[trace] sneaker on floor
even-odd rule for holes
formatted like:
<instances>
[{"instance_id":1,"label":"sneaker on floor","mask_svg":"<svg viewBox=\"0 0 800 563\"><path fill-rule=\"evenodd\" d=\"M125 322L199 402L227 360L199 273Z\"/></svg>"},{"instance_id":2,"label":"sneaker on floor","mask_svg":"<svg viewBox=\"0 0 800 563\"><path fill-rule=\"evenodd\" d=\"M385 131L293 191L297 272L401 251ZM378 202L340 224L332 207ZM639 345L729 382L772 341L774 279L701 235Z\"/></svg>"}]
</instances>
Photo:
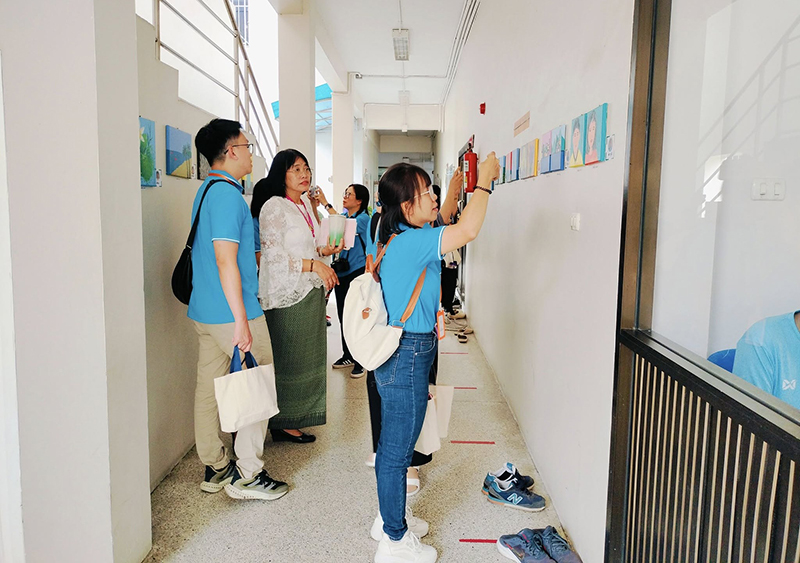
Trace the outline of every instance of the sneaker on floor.
<instances>
[{"instance_id":1,"label":"sneaker on floor","mask_svg":"<svg viewBox=\"0 0 800 563\"><path fill-rule=\"evenodd\" d=\"M560 536L555 528L551 526L547 526L542 533L542 537L544 548L553 560L557 563L582 563L582 561L576 552L571 549L568 543L564 538Z\"/></svg>"},{"instance_id":2,"label":"sneaker on floor","mask_svg":"<svg viewBox=\"0 0 800 563\"><path fill-rule=\"evenodd\" d=\"M534 484L533 478L529 476L521 475L515 466L511 462L507 462L504 466L496 471L487 473L482 489L483 494L488 495L491 484L491 480L496 478L504 481L509 480L514 480L520 486L525 489L530 489Z\"/></svg>"},{"instance_id":3,"label":"sneaker on floor","mask_svg":"<svg viewBox=\"0 0 800 563\"><path fill-rule=\"evenodd\" d=\"M466 314L464 312L459 310L449 316L452 319L458 320L466 318Z\"/></svg>"},{"instance_id":4,"label":"sneaker on floor","mask_svg":"<svg viewBox=\"0 0 800 563\"><path fill-rule=\"evenodd\" d=\"M410 506L406 505L406 513L405 517L408 528L418 539L426 536L429 530L429 526L427 522L419 518L413 516ZM379 512L373 523L370 532L371 538L376 541L380 541L383 536L383 525L384 523Z\"/></svg>"},{"instance_id":5,"label":"sneaker on floor","mask_svg":"<svg viewBox=\"0 0 800 563\"><path fill-rule=\"evenodd\" d=\"M350 367L354 365L354 360L343 357L338 360L332 364L333 369L345 369Z\"/></svg>"},{"instance_id":6,"label":"sneaker on floor","mask_svg":"<svg viewBox=\"0 0 800 563\"><path fill-rule=\"evenodd\" d=\"M507 558L522 563L553 563L553 561L544 549L542 535L543 529L538 529L534 530L525 528L517 534L501 536L497 542L498 551Z\"/></svg>"},{"instance_id":7,"label":"sneaker on floor","mask_svg":"<svg viewBox=\"0 0 800 563\"><path fill-rule=\"evenodd\" d=\"M219 492L228 484L232 481L236 467L235 462L231 460L226 467L218 471L211 466L205 466L205 476L204 480L200 485L201 490L208 493L215 493Z\"/></svg>"},{"instance_id":8,"label":"sneaker on floor","mask_svg":"<svg viewBox=\"0 0 800 563\"><path fill-rule=\"evenodd\" d=\"M353 369L350 374L350 377L356 379L361 377L366 373L363 367L357 363L355 363Z\"/></svg>"},{"instance_id":9,"label":"sneaker on floor","mask_svg":"<svg viewBox=\"0 0 800 563\"><path fill-rule=\"evenodd\" d=\"M432 547L421 543L417 537L408 529L402 539L396 542L391 540L387 534L383 533L379 543L377 551L374 558L374 563L435 563L438 556L436 550Z\"/></svg>"},{"instance_id":10,"label":"sneaker on floor","mask_svg":"<svg viewBox=\"0 0 800 563\"><path fill-rule=\"evenodd\" d=\"M289 488L286 483L275 480L271 478L265 469L253 477L252 479L246 480L242 478L237 467L231 482L225 486L225 491L231 498L240 499L252 499L275 500L281 497L287 493Z\"/></svg>"},{"instance_id":11,"label":"sneaker on floor","mask_svg":"<svg viewBox=\"0 0 800 563\"><path fill-rule=\"evenodd\" d=\"M544 510L546 503L544 498L521 487L512 480L504 481L495 478L491 480L487 498L490 502L508 507L530 512L538 512Z\"/></svg>"}]
</instances>

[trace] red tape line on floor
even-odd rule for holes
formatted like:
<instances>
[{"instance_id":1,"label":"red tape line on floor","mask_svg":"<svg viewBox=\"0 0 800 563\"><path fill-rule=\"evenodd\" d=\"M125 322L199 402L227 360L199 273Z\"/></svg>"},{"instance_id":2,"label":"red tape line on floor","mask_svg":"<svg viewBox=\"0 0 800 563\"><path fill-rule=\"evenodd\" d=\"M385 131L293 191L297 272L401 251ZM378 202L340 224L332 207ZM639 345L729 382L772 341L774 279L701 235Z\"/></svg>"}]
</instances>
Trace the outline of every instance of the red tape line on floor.
<instances>
[{"instance_id":1,"label":"red tape line on floor","mask_svg":"<svg viewBox=\"0 0 800 563\"><path fill-rule=\"evenodd\" d=\"M440 352L440 355L467 355L470 353L466 352Z\"/></svg>"},{"instance_id":2,"label":"red tape line on floor","mask_svg":"<svg viewBox=\"0 0 800 563\"><path fill-rule=\"evenodd\" d=\"M454 387L454 389L459 390L477 390L477 387L460 387L456 386L458 387Z\"/></svg>"},{"instance_id":3,"label":"red tape line on floor","mask_svg":"<svg viewBox=\"0 0 800 563\"><path fill-rule=\"evenodd\" d=\"M474 444L489 445L493 445L496 443L493 441L467 441L455 440L451 440L450 443L453 444Z\"/></svg>"},{"instance_id":4,"label":"red tape line on floor","mask_svg":"<svg viewBox=\"0 0 800 563\"><path fill-rule=\"evenodd\" d=\"M460 539L459 542L466 543L495 543L498 541L494 539Z\"/></svg>"}]
</instances>

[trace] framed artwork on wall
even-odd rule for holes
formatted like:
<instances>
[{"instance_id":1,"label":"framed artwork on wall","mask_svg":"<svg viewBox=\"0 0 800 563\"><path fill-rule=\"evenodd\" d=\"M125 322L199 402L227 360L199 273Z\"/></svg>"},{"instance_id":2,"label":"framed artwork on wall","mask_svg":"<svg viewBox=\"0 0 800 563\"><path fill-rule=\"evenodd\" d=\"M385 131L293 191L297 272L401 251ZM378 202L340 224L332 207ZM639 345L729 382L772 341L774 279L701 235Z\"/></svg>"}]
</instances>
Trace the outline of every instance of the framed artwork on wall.
<instances>
[{"instance_id":1,"label":"framed artwork on wall","mask_svg":"<svg viewBox=\"0 0 800 563\"><path fill-rule=\"evenodd\" d=\"M584 166L584 141L585 119L585 114L572 120L568 137L570 143L569 148L568 165L572 168Z\"/></svg>"},{"instance_id":2,"label":"framed artwork on wall","mask_svg":"<svg viewBox=\"0 0 800 563\"><path fill-rule=\"evenodd\" d=\"M552 147L551 140L552 132L550 131L541 136L540 142L539 169L539 174L545 174L551 172L550 163L550 159Z\"/></svg>"},{"instance_id":3,"label":"framed artwork on wall","mask_svg":"<svg viewBox=\"0 0 800 563\"><path fill-rule=\"evenodd\" d=\"M166 126L166 148L167 158L166 171L168 175L185 178L191 178L191 162L192 158L191 139L191 135L176 128L170 126Z\"/></svg>"},{"instance_id":4,"label":"framed artwork on wall","mask_svg":"<svg viewBox=\"0 0 800 563\"><path fill-rule=\"evenodd\" d=\"M592 164L604 161L606 156L606 146L605 148L606 139L607 104L603 104L586 114L586 122L584 138L584 146L585 156L584 161L586 165Z\"/></svg>"},{"instance_id":5,"label":"framed artwork on wall","mask_svg":"<svg viewBox=\"0 0 800 563\"><path fill-rule=\"evenodd\" d=\"M140 183L141 187L153 187L157 186L156 177L156 157L155 134L155 122L140 116L139 119L140 160Z\"/></svg>"},{"instance_id":6,"label":"framed artwork on wall","mask_svg":"<svg viewBox=\"0 0 800 563\"><path fill-rule=\"evenodd\" d=\"M551 172L564 170L565 166L565 146L566 126L562 125L552 130L551 135L551 142L552 146L551 151L551 157L550 168Z\"/></svg>"}]
</instances>

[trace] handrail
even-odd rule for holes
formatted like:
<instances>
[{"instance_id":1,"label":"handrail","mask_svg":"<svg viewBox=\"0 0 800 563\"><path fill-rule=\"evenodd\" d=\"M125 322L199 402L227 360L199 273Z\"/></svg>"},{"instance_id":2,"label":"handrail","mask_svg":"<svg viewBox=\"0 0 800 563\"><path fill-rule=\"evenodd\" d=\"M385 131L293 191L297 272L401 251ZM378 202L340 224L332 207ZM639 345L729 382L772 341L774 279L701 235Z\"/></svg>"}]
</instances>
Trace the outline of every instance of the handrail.
<instances>
[{"instance_id":1,"label":"handrail","mask_svg":"<svg viewBox=\"0 0 800 563\"><path fill-rule=\"evenodd\" d=\"M156 47L157 55L160 61L162 48L207 78L215 84L233 96L235 100L234 107L236 118L239 119L240 113L244 113L244 128L253 138L257 153L266 158L267 153L273 158L278 148L278 140L270 116L251 66L246 47L239 31L234 13L229 0L223 0L230 22L230 26L203 0L196 0L205 10L209 12L220 25L234 37L234 54L232 55L212 39L168 0L154 0L155 6ZM164 43L161 34L161 26L160 7L162 3L190 28L229 60L234 66L234 88L228 86L172 47ZM251 94L251 88L254 92L259 104L254 103L254 98ZM240 89L240 82L243 87L243 93ZM258 131L253 125L258 124ZM263 127L266 121L267 128Z\"/></svg>"}]
</instances>

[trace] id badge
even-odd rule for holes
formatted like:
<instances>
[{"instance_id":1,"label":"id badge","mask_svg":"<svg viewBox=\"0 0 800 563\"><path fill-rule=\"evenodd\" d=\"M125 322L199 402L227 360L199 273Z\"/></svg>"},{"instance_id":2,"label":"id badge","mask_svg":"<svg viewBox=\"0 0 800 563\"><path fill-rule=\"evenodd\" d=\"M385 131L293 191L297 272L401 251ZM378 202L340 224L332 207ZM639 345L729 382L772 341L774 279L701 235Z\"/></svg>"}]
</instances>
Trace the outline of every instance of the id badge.
<instances>
[{"instance_id":1,"label":"id badge","mask_svg":"<svg viewBox=\"0 0 800 563\"><path fill-rule=\"evenodd\" d=\"M442 340L446 337L445 318L444 311L441 307L437 313L437 322L436 324L438 340Z\"/></svg>"}]
</instances>

